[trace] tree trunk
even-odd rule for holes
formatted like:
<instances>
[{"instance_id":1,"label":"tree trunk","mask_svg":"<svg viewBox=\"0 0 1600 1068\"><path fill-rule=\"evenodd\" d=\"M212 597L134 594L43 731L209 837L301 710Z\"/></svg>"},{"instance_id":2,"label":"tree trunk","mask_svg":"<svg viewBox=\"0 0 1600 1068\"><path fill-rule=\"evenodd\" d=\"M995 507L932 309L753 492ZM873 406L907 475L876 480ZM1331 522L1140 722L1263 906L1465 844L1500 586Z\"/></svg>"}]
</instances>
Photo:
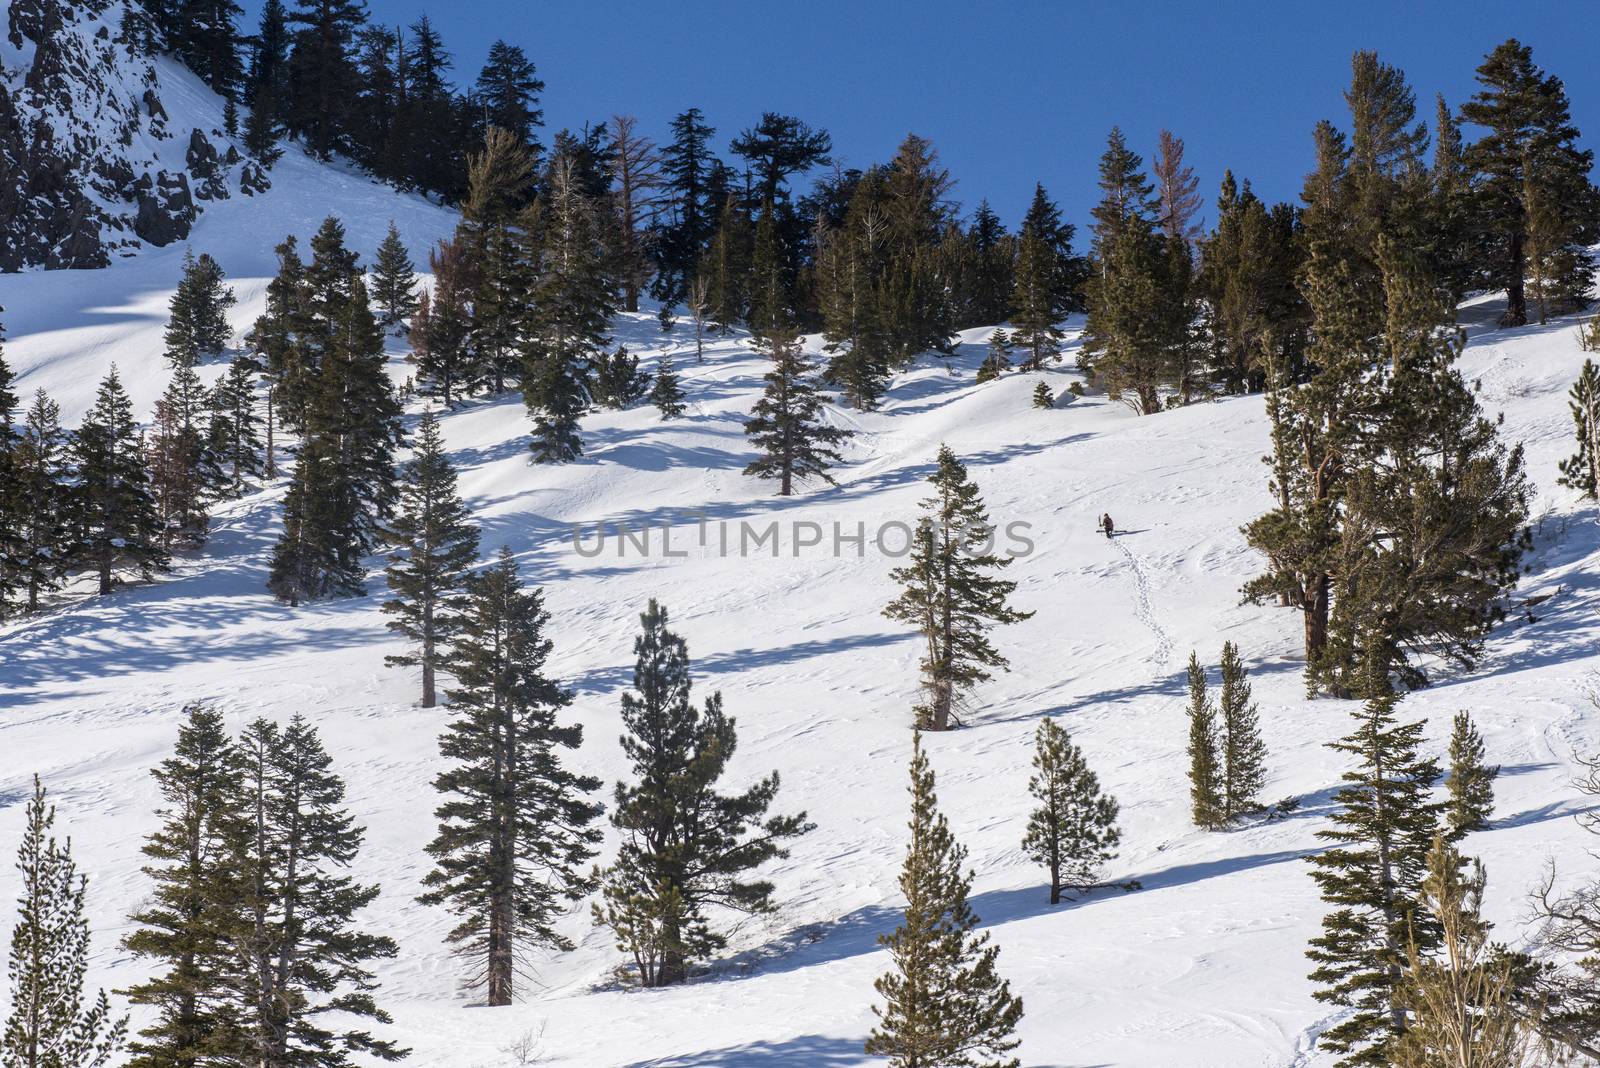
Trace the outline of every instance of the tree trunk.
<instances>
[{"instance_id":1,"label":"tree trunk","mask_svg":"<svg viewBox=\"0 0 1600 1068\"><path fill-rule=\"evenodd\" d=\"M1510 259L1507 298L1507 308L1500 321L1501 326L1521 326L1527 324L1527 312L1524 281L1525 263L1524 234L1519 230L1511 235L1509 254Z\"/></svg>"},{"instance_id":2,"label":"tree trunk","mask_svg":"<svg viewBox=\"0 0 1600 1068\"><path fill-rule=\"evenodd\" d=\"M1304 619L1305 655L1308 670L1320 661L1326 647L1329 612L1330 579L1326 574L1315 577L1308 585L1308 595L1303 609Z\"/></svg>"}]
</instances>

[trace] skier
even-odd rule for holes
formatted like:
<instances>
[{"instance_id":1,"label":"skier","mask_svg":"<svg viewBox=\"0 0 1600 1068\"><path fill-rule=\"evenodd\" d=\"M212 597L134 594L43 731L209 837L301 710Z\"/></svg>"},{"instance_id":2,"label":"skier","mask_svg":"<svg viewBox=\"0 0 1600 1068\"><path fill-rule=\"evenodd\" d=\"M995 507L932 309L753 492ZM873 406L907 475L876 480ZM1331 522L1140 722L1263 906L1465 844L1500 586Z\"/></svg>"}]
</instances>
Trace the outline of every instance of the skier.
<instances>
[{"instance_id":1,"label":"skier","mask_svg":"<svg viewBox=\"0 0 1600 1068\"><path fill-rule=\"evenodd\" d=\"M1113 519L1107 513L1102 515L1100 525L1106 537L1109 539L1113 537L1114 529Z\"/></svg>"}]
</instances>

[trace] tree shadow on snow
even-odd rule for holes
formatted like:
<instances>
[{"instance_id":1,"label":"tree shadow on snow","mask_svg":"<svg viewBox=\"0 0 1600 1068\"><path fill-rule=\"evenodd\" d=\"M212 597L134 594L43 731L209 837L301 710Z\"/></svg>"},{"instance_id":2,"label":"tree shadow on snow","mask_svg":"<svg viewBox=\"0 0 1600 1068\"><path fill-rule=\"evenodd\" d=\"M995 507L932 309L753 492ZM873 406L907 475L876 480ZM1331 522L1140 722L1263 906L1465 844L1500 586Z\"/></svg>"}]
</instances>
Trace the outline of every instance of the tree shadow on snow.
<instances>
[{"instance_id":1,"label":"tree shadow on snow","mask_svg":"<svg viewBox=\"0 0 1600 1068\"><path fill-rule=\"evenodd\" d=\"M817 1035L804 1035L785 1040L757 1042L633 1062L625 1068L735 1068L739 1066L760 1066L774 1068L852 1068L869 1062L863 1052L864 1039L849 1039Z\"/></svg>"}]
</instances>

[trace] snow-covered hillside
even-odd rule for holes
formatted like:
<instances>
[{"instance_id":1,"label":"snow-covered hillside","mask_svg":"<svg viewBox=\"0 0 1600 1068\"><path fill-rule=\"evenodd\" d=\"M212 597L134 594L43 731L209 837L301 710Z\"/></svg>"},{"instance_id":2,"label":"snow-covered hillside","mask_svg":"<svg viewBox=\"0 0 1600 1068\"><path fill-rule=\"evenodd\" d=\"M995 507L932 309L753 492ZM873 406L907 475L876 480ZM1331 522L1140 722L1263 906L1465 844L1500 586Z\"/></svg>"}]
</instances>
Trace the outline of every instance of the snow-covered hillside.
<instances>
[{"instance_id":1,"label":"snow-covered hillside","mask_svg":"<svg viewBox=\"0 0 1600 1068\"><path fill-rule=\"evenodd\" d=\"M618 320L615 334L649 365L666 349L683 370L688 416L663 424L649 406L584 419L585 459L563 467L529 466L520 399L476 400L446 415L443 428L489 552L507 544L554 613L555 669L578 693L572 713L587 729L578 767L613 781L623 772L617 698L629 681L637 613L656 596L688 641L700 690L722 690L741 733L733 774L744 780L781 770L780 810L806 809L818 827L774 870L780 913L738 926L732 952L684 988L639 992L612 983L620 955L580 908L565 923L579 949L543 963L540 988L511 1010L472 1009L442 942L448 917L416 903L433 826L435 741L447 713L415 708L416 679L382 662L400 648L384 627L376 572L368 597L291 610L263 589L281 487L221 509L209 545L159 582L101 598L68 597L43 615L0 630L0 851L17 840L30 775L45 778L91 884L96 982L117 988L141 977L140 965L117 947L130 910L148 891L138 851L157 801L149 769L168 752L185 702L216 701L235 727L256 716L308 715L321 730L369 834L358 875L384 885L370 924L400 940L401 956L380 968L381 998L418 1066L478 1068L516 1064L504 1048L538 1031L549 1064L574 1067L862 1066L875 978L887 965L874 940L896 924L917 642L880 612L892 595L891 561L869 543L880 523L912 519L941 441L965 458L998 522L1027 521L1036 550L1013 567L1017 605L1037 614L996 635L1014 670L983 689L967 729L927 739L944 805L978 872L974 906L1002 949L1001 967L1025 1002L1023 1064L1240 1067L1326 1064L1310 1047L1329 1010L1312 999L1303 951L1323 912L1306 866L1343 765L1323 744L1347 732L1350 704L1303 699L1293 615L1239 604L1239 585L1259 567L1238 529L1267 506L1261 398L1237 398L1141 419L1096 393L1073 400L1066 369L1043 376L1064 398L1053 411L1029 406L1036 375L973 384L987 330L968 332L954 361L927 360L896 378L881 413L831 412L856 431L838 481L783 501L739 472L752 456L741 431L764 368L743 337L717 340L698 364L685 328L664 337L650 311ZM1571 322L1497 332L1487 300L1463 311L1475 335L1464 361L1509 438L1524 442L1539 490L1528 593L1554 593L1533 619L1505 624L1476 673L1449 673L1402 705L1442 752L1451 712L1472 710L1502 771L1495 824L1468 844L1489 866L1488 909L1505 940L1521 942L1524 895L1548 857L1583 871L1572 753L1600 751L1600 719L1587 694L1600 663L1595 512L1555 485L1556 462L1571 449L1565 392L1582 362ZM0 275L0 297L20 393L48 389L74 424L110 363L119 365L144 417L166 382L160 338L184 246L170 246L94 271ZM454 225L448 212L290 152L273 172L269 193L214 204L196 226L191 247L217 256L240 298L231 320L239 333L261 312L274 243L337 213L367 259L392 217L416 257ZM1213 665L1223 640L1238 642L1251 668L1270 752L1269 796L1303 799L1292 818L1206 835L1188 826L1182 667L1191 647ZM1122 808L1125 845L1107 875L1144 885L1050 908L1040 873L1021 856L1031 733L1046 714L1071 731ZM737 553L742 522L759 531L776 520L784 534L778 552ZM616 523L653 527L651 555L619 551ZM791 532L817 523L823 544L796 550ZM1127 533L1108 542L1093 527L1106 510ZM0 866L0 901L14 896L16 876ZM833 541L865 524L869 545ZM610 535L595 556L596 523Z\"/></svg>"}]
</instances>

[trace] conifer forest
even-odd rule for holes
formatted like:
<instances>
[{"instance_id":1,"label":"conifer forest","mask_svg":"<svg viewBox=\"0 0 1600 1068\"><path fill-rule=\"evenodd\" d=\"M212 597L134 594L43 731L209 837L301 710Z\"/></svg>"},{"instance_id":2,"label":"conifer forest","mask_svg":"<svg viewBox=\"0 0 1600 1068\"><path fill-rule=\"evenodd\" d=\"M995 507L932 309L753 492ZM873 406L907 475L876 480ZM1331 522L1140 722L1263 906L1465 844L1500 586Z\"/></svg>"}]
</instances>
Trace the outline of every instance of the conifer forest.
<instances>
[{"instance_id":1,"label":"conifer forest","mask_svg":"<svg viewBox=\"0 0 1600 1068\"><path fill-rule=\"evenodd\" d=\"M1074 139L958 173L963 126L915 126L864 98L853 115L758 79L679 101L630 69L631 109L587 100L531 8L424 14L390 0L7 0L0 22L0 844L1 1068L1068 1068L1595 1068L1600 1052L1600 85L1508 3L1409 73L1380 24L1353 50L1306 33L1303 80L1260 114L1312 95L1324 117L1220 161L1194 111L1091 80ZM1021 117L1050 108L1004 55L982 63ZM763 49L778 49L804 11L755 7ZM983 8L1026 38L1029 2ZM613 60L598 37L579 58L599 71Z\"/></svg>"}]
</instances>

